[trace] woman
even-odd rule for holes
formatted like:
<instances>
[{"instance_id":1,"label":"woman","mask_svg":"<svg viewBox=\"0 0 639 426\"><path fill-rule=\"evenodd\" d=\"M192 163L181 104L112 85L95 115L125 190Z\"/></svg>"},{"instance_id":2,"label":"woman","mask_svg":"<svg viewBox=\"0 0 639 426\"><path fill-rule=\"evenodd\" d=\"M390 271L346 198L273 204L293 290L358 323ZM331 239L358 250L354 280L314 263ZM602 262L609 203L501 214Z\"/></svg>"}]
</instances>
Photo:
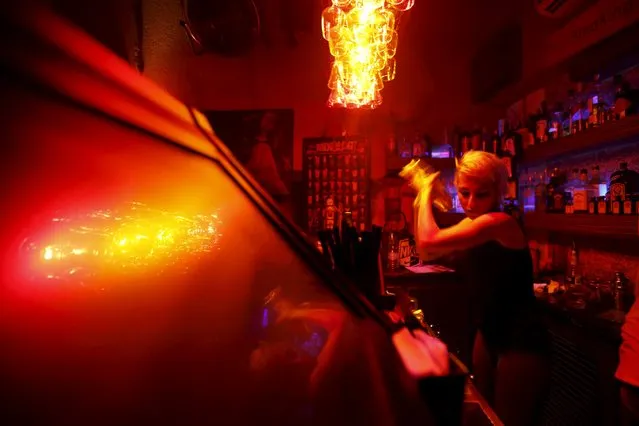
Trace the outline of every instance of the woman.
<instances>
[{"instance_id":1,"label":"woman","mask_svg":"<svg viewBox=\"0 0 639 426\"><path fill-rule=\"evenodd\" d=\"M616 377L620 383L621 419L622 426L639 425L639 270L638 270L634 281L635 289L635 300L630 310L626 315L624 324L622 327L622 343L619 350L619 364L616 373Z\"/></svg>"},{"instance_id":2,"label":"woman","mask_svg":"<svg viewBox=\"0 0 639 426\"><path fill-rule=\"evenodd\" d=\"M419 208L417 233L418 243L422 251L433 252L460 251L463 268L460 272L465 273L471 292L471 317L477 330L474 342L472 359L475 382L480 392L489 400L504 423L509 426L529 425L535 422L534 416L539 410L546 386L549 369L547 358L549 347L548 336L538 311L533 288L533 268L527 240L518 222L510 216L500 211L502 196L506 191L507 171L500 159L492 154L479 151L470 151L463 156L457 166L455 179L459 200L467 217L457 225L444 229L438 228L433 215L433 187L439 173L430 174L424 181L418 198Z\"/></svg>"}]
</instances>

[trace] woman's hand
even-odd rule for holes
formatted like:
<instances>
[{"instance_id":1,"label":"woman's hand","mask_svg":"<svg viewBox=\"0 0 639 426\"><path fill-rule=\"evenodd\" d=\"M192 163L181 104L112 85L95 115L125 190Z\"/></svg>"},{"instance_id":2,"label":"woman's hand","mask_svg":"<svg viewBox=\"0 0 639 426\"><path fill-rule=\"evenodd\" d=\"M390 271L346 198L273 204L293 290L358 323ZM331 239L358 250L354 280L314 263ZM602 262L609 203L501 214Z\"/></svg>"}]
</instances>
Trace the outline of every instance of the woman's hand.
<instances>
[{"instance_id":1,"label":"woman's hand","mask_svg":"<svg viewBox=\"0 0 639 426\"><path fill-rule=\"evenodd\" d=\"M431 173L425 176L424 181L424 187L428 189L429 193L433 190L434 186L434 184L440 175L441 174L438 170L437 172Z\"/></svg>"},{"instance_id":2,"label":"woman's hand","mask_svg":"<svg viewBox=\"0 0 639 426\"><path fill-rule=\"evenodd\" d=\"M435 183L440 175L440 171L428 174L424 174L421 176L419 176L419 181L415 183L419 191L418 196L419 199L424 202L429 199L432 199L432 195L435 185Z\"/></svg>"}]
</instances>

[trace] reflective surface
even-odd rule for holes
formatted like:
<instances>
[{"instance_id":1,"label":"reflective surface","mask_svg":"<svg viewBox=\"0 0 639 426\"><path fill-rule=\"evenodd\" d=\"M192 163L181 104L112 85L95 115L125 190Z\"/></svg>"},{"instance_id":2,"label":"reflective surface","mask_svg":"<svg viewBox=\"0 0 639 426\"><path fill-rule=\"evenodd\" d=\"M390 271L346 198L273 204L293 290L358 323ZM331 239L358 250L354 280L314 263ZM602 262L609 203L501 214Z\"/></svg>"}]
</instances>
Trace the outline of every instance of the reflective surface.
<instances>
[{"instance_id":1,"label":"reflective surface","mask_svg":"<svg viewBox=\"0 0 639 426\"><path fill-rule=\"evenodd\" d=\"M0 329L1 354L0 380L9 392L3 399L4 413L18 425L255 424L384 425L428 420L413 383L399 363L386 331L374 320L353 315L289 245L225 171L209 159L56 98L44 97L35 88L2 81L0 85L13 107L4 125L9 143L3 149L1 173L5 186L0 252L2 265Z\"/></svg>"}]
</instances>

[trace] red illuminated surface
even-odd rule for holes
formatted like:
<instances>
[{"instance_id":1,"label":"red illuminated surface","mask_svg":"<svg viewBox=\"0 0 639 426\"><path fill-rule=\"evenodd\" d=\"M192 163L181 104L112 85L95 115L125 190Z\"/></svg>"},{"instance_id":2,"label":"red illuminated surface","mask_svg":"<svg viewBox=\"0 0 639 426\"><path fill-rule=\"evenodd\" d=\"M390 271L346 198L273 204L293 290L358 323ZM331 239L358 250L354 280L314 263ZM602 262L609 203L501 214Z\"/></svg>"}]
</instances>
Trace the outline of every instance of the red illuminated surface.
<instances>
[{"instance_id":1,"label":"red illuminated surface","mask_svg":"<svg viewBox=\"0 0 639 426\"><path fill-rule=\"evenodd\" d=\"M221 168L218 161L221 150L207 139L214 137L203 119L204 134L194 123L188 109L84 35L45 12L16 14L28 37L19 37L20 43L2 41L3 61L22 77L13 81L1 72L0 89L11 106L5 116L6 137L0 170L5 187L1 233L0 381L9 392L3 395L3 414L12 424L69 426L247 424L267 421L279 425L315 424L320 425L409 425L428 416L384 329L353 302L350 310L329 286L282 236L267 204L259 205L262 196L233 167ZM280 297L271 322L264 320L265 305L276 288Z\"/></svg>"},{"instance_id":2,"label":"red illuminated surface","mask_svg":"<svg viewBox=\"0 0 639 426\"><path fill-rule=\"evenodd\" d=\"M153 209L141 203L131 203L124 208L117 210L96 210L71 216L61 215L52 218L35 232L38 237L29 236L22 245L22 254L29 259L28 273L33 279L72 282L83 286L99 275L112 274L135 274L151 268L163 271L170 269L188 270L194 260L218 248L222 223L218 213L188 217L175 213Z\"/></svg>"}]
</instances>

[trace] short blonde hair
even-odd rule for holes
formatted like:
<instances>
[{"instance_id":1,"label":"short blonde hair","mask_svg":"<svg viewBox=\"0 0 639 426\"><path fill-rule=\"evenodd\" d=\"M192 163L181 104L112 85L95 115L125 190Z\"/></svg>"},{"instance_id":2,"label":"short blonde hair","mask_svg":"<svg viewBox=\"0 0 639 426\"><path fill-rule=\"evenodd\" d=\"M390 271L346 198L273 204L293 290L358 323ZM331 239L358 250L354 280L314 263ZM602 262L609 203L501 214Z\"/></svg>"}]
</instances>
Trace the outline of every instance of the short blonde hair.
<instances>
[{"instance_id":1,"label":"short blonde hair","mask_svg":"<svg viewBox=\"0 0 639 426\"><path fill-rule=\"evenodd\" d=\"M495 188L500 197L503 197L507 192L508 171L506 166L500 158L493 154L482 151L473 150L465 153L460 160L456 159L455 186L458 186L459 177L463 175L491 185Z\"/></svg>"}]
</instances>

